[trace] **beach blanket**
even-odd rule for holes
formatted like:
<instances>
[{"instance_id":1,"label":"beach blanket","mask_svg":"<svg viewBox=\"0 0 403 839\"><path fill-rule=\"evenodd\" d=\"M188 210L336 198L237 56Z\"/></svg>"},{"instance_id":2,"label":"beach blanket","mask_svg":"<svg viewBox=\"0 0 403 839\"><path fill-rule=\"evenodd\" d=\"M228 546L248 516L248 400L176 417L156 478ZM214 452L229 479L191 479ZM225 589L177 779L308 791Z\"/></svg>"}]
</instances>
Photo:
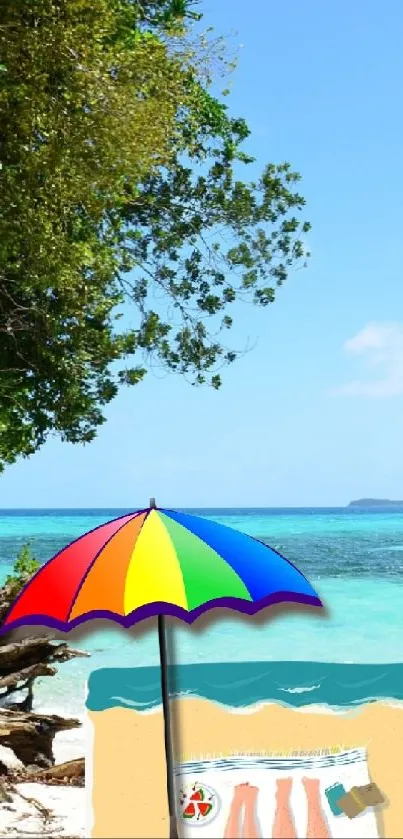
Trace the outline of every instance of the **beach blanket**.
<instances>
[{"instance_id":1,"label":"beach blanket","mask_svg":"<svg viewBox=\"0 0 403 839\"><path fill-rule=\"evenodd\" d=\"M189 762L179 765L176 770L176 788L180 815L179 822L180 835L189 839L218 839L224 835L235 785L247 782L259 788L257 814L261 838L270 839L275 813L275 799L276 779L291 777L293 782L290 804L298 838L306 837L307 817L307 804L305 792L301 782L302 777L318 778L320 782L321 803L331 836L337 839L375 839L379 836L375 811L370 808L354 819L350 819L344 814L336 816L332 813L324 790L339 781L347 791L352 787L366 784L370 782L365 749L354 749L335 753L297 754L287 757L237 755L220 759L208 759ZM205 804L194 804L205 813L198 818L183 818L184 807L189 806L190 792L194 787L196 791L196 798L203 797ZM204 789L197 795L200 785ZM213 806L209 809L210 800Z\"/></svg>"}]
</instances>

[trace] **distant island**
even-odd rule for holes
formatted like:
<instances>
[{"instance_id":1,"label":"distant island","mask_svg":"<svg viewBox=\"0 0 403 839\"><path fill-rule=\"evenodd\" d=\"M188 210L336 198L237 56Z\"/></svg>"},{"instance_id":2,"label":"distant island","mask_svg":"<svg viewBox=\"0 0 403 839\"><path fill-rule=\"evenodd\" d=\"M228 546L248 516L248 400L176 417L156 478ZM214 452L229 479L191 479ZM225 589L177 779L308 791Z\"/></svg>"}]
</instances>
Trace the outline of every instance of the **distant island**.
<instances>
[{"instance_id":1,"label":"distant island","mask_svg":"<svg viewBox=\"0 0 403 839\"><path fill-rule=\"evenodd\" d=\"M349 502L348 507L403 507L403 500L376 499L372 498L364 498Z\"/></svg>"}]
</instances>

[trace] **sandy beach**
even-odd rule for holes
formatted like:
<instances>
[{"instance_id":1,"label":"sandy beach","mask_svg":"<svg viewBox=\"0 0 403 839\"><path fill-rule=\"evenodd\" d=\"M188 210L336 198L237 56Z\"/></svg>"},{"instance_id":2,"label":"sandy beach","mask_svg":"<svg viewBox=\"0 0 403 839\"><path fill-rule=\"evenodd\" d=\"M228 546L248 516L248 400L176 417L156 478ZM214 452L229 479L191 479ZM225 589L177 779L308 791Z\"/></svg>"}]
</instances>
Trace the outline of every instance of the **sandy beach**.
<instances>
[{"instance_id":1,"label":"sandy beach","mask_svg":"<svg viewBox=\"0 0 403 839\"><path fill-rule=\"evenodd\" d=\"M378 836L396 839L402 835L403 807L401 793L401 763L403 752L403 708L384 703L373 703L346 713L319 713L312 710L296 710L273 705L263 707L250 713L230 711L208 701L191 698L172 702L175 731L180 733L180 740L175 743L176 762L246 753L251 754L286 755L296 751L307 752L364 747L367 751L370 777L383 790L387 804L377 815ZM162 716L160 711L143 714L124 708L113 708L99 712L89 712L89 723L93 731L92 802L93 825L92 832L93 839L104 839L118 835L123 839L137 837L168 837Z\"/></svg>"}]
</instances>

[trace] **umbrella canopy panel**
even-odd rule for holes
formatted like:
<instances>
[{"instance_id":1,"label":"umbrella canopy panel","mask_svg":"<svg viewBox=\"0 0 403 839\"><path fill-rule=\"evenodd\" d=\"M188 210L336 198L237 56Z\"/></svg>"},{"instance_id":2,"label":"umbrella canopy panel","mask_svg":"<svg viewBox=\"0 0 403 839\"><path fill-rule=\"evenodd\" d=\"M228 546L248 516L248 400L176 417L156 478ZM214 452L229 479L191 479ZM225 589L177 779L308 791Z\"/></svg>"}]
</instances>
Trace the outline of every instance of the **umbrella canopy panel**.
<instances>
[{"instance_id":1,"label":"umbrella canopy panel","mask_svg":"<svg viewBox=\"0 0 403 839\"><path fill-rule=\"evenodd\" d=\"M248 614L254 614L265 606L286 601L318 606L323 605L312 586L295 566L267 545L238 531L210 520L166 509L149 508L119 518L98 527L71 543L42 567L27 585L16 600L2 627L2 632L26 623L47 625L66 631L91 618L110 618L127 627L142 619L160 614L171 615L191 623L203 612L215 606L229 607Z\"/></svg>"}]
</instances>

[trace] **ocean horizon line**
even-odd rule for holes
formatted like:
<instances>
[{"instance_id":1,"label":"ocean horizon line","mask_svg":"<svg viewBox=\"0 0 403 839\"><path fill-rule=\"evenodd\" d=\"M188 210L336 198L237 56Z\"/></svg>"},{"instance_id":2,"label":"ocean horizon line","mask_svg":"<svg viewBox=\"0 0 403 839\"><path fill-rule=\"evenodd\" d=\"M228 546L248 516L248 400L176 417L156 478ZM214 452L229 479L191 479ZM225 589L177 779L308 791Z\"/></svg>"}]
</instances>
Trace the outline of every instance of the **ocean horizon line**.
<instances>
[{"instance_id":1,"label":"ocean horizon line","mask_svg":"<svg viewBox=\"0 0 403 839\"><path fill-rule=\"evenodd\" d=\"M236 516L249 515L304 514L328 514L358 516L373 514L378 515L384 513L401 515L403 508L396 504L370 505L356 506L349 503L344 505L325 505L249 506L221 506L207 505L203 506L172 504L157 505L157 509L177 510L190 514L206 514L211 517L222 516ZM0 506L0 517L13 516L36 515L40 516L83 515L94 515L111 517L146 509L144 504L121 506L40 506L16 506L4 507Z\"/></svg>"},{"instance_id":2,"label":"ocean horizon line","mask_svg":"<svg viewBox=\"0 0 403 839\"><path fill-rule=\"evenodd\" d=\"M245 506L239 505L224 506L218 505L191 505L171 504L156 508L165 509L200 510L214 510L221 511L237 510L241 511L252 510L256 511L311 510L341 510L350 509L349 504L339 505L308 505L271 505L267 506L249 505ZM107 506L85 506L81 505L77 506L43 506L39 507L33 506L18 506L0 507L0 513L5 512L28 511L32 512L55 511L59 512L80 511L115 511L145 509L144 504L135 505ZM359 509L385 509L386 504L378 508L370 507L363 507Z\"/></svg>"}]
</instances>

